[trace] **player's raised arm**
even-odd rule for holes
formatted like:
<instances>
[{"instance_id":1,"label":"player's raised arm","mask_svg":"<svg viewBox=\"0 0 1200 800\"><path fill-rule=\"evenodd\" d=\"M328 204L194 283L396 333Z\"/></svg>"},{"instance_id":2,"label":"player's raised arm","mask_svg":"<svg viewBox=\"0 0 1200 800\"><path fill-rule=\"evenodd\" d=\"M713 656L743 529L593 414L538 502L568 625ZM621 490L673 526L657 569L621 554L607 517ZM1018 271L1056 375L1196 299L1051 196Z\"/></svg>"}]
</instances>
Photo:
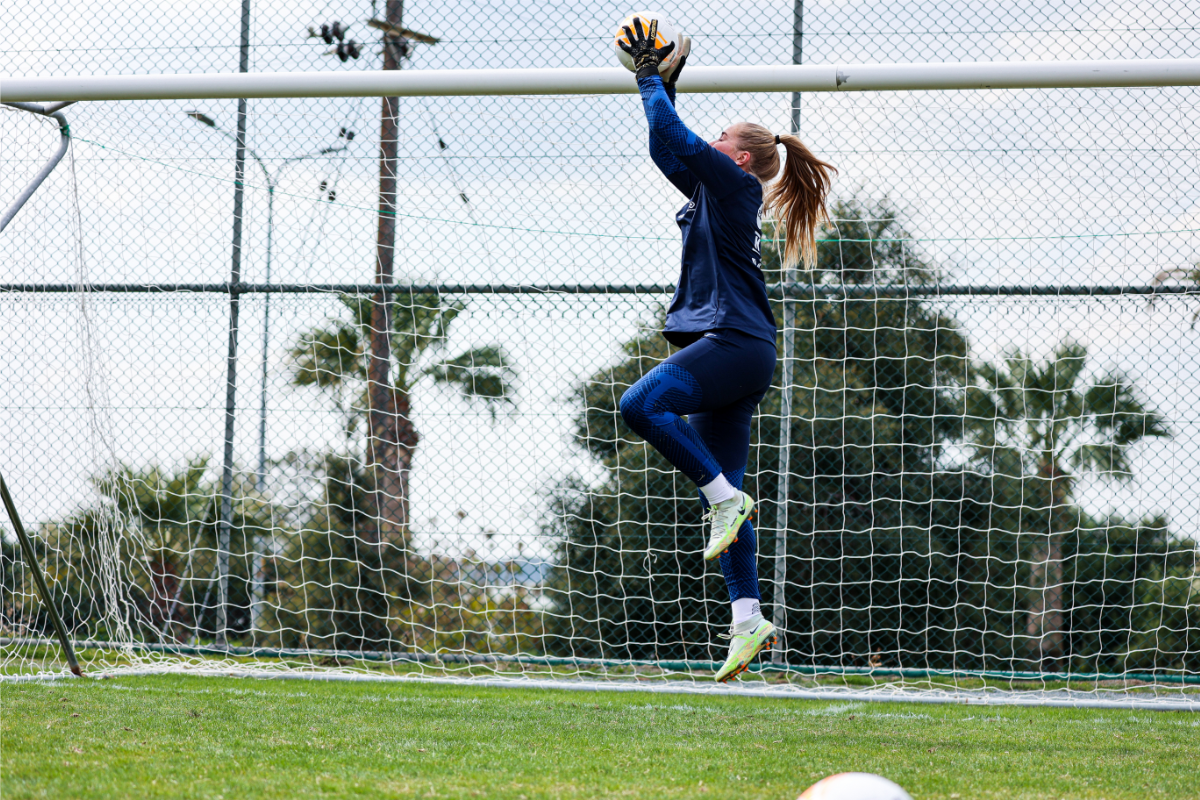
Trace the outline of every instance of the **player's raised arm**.
<instances>
[{"instance_id":1,"label":"player's raised arm","mask_svg":"<svg viewBox=\"0 0 1200 800\"><path fill-rule=\"evenodd\" d=\"M738 187L744 177L743 171L723 158L713 158L708 143L688 128L678 116L673 102L674 84L690 49L690 40L685 39L686 50L672 64L665 76L661 75L663 59L675 51L675 42L660 47L657 43L657 20L651 22L649 31L642 28L640 19L635 17L631 25L624 28L628 43L621 46L632 57L650 131L651 155L657 165L680 190L691 197L697 180L719 195ZM691 172L690 176L678 175L685 169Z\"/></svg>"},{"instance_id":2,"label":"player's raised arm","mask_svg":"<svg viewBox=\"0 0 1200 800\"><path fill-rule=\"evenodd\" d=\"M695 192L697 178L690 172L685 164L678 159L664 141L656 133L652 125L649 135L649 152L652 160L664 175L684 194L689 197ZM667 70L661 73L663 91L673 109L676 101L676 83L690 53L692 39L688 36L680 36L680 55Z\"/></svg>"}]
</instances>

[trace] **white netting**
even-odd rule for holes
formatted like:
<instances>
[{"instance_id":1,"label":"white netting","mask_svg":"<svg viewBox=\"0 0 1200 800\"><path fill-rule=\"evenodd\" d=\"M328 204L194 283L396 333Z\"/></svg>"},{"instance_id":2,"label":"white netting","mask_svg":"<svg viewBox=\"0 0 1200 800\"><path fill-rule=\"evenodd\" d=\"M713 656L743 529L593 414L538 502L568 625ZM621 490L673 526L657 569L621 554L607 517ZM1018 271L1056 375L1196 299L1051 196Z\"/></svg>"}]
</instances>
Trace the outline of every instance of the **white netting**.
<instances>
[{"instance_id":1,"label":"white netting","mask_svg":"<svg viewBox=\"0 0 1200 800\"><path fill-rule=\"evenodd\" d=\"M386 392L368 386L386 315L367 290L377 271L380 99L250 100L239 270L249 290L230 295L237 101L101 102L68 107L74 150L3 234L8 290L0 297L1 371L10 377L0 429L11 448L3 467L87 670L183 668L492 678L621 681L670 688L706 686L729 618L722 578L700 561L699 509L691 486L625 428L615 408L623 390L668 350L656 333L677 269L676 197L645 156L645 122L635 97L405 98L397 107L394 275ZM1196 90L1192 88L806 94L797 108L802 137L840 170L834 226L824 232L819 266L787 305L774 293L786 362L756 417L747 488L758 497L763 602L783 628L782 646L748 682L772 691L1150 703L1193 707L1200 666L1199 497L1190 478L1200 466L1194 296L1148 297L1119 287L1190 286L1200 253ZM804 60L1182 56L1166 5L1158 35L1131 39L1100 20L1095 37L1057 33L1055 20L980 23L955 35L923 32L841 7L808 9ZM55 672L62 662L8 524L4 527L0 655L7 673ZM791 8L765 11L758 30L715 36L721 9L678 13L703 63L790 62L793 46ZM379 68L374 44L346 68L304 29L352 11L288 9L297 30L256 20L252 69ZM703 134L747 118L784 132L793 122L790 95L682 95L682 117ZM5 109L5 204L55 150L58 129L43 118ZM231 48L181 28L162 31L154 71L236 68L236 4L229 4ZM409 67L511 66L516 41L472 32L417 51ZM93 54L2 53L13 72L133 71L147 53L132 47ZM597 9L577 65L607 64L608 9ZM231 298L237 298L236 403L226 407ZM407 26L445 36L452 7ZM885 34L833 36L874 25ZM233 462L224 459L230 415ZM768 256L767 282L783 278Z\"/></svg>"}]
</instances>

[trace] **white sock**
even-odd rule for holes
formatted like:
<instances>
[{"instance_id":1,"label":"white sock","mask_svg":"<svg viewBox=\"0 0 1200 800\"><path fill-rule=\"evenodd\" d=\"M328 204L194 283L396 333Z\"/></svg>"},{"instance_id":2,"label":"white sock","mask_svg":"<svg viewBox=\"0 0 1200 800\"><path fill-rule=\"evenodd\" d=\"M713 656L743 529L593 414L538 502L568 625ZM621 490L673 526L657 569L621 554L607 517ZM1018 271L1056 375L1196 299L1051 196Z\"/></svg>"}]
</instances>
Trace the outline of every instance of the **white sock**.
<instances>
[{"instance_id":1,"label":"white sock","mask_svg":"<svg viewBox=\"0 0 1200 800\"><path fill-rule=\"evenodd\" d=\"M722 473L717 476L713 481L700 487L710 505L714 505L736 497L738 493L737 491Z\"/></svg>"},{"instance_id":2,"label":"white sock","mask_svg":"<svg viewBox=\"0 0 1200 800\"><path fill-rule=\"evenodd\" d=\"M757 616L761 616L760 600L753 598L741 598L732 601L733 623L735 625Z\"/></svg>"}]
</instances>

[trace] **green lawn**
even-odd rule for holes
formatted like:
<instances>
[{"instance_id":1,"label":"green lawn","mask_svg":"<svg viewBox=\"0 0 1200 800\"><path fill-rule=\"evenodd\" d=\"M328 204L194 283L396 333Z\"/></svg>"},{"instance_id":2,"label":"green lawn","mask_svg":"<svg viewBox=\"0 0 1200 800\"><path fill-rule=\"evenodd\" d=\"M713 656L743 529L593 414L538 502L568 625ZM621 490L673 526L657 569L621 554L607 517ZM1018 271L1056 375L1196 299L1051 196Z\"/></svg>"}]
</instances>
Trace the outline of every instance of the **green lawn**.
<instances>
[{"instance_id":1,"label":"green lawn","mask_svg":"<svg viewBox=\"0 0 1200 800\"><path fill-rule=\"evenodd\" d=\"M185 797L193 798L406 797L571 798L616 797L795 798L803 788L830 772L863 771L881 773L906 787L915 798L1200 798L1200 715L1170 712L965 707L511 689L413 684L317 682L157 676L0 685L0 797L16 798Z\"/></svg>"}]
</instances>

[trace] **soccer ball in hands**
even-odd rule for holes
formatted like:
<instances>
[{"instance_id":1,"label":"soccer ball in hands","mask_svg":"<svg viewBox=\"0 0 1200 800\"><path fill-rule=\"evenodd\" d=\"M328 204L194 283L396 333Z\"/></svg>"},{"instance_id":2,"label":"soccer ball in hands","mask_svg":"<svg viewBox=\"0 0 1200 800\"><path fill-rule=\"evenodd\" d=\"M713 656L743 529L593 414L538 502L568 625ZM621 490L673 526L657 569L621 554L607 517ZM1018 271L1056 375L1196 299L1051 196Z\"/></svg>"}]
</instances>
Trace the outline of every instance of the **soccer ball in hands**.
<instances>
[{"instance_id":1,"label":"soccer ball in hands","mask_svg":"<svg viewBox=\"0 0 1200 800\"><path fill-rule=\"evenodd\" d=\"M807 789L799 796L798 800L912 800L909 794L895 783L880 776L866 773L842 773L827 777Z\"/></svg>"},{"instance_id":2,"label":"soccer ball in hands","mask_svg":"<svg viewBox=\"0 0 1200 800\"><path fill-rule=\"evenodd\" d=\"M620 63L632 72L636 71L632 57L621 48L622 44L631 44L623 29L627 27L636 32L634 25L634 18L640 19L643 33L648 33L652 21L657 19L658 25L655 43L657 47L664 47L673 42L676 48L663 59L659 66L659 73L664 74L675 66L682 51L682 36L677 29L661 11L640 11L629 15L618 24L615 36L615 48Z\"/></svg>"}]
</instances>

